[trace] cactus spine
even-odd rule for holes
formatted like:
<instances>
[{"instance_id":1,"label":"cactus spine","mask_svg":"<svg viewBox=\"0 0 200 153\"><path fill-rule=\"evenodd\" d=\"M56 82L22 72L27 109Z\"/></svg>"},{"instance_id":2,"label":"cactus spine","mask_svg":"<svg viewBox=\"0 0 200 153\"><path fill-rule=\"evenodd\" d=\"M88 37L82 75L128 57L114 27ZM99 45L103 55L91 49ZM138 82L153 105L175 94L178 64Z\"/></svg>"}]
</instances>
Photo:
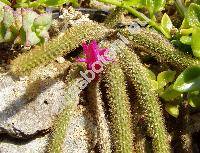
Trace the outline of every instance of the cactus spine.
<instances>
[{"instance_id":1,"label":"cactus spine","mask_svg":"<svg viewBox=\"0 0 200 153\"><path fill-rule=\"evenodd\" d=\"M166 39L160 35L156 32L148 31L144 29L141 29L141 30L134 32L130 32L126 30L125 29L122 33L131 41L131 45L135 48L140 47L138 48L142 48L143 51L147 52L152 55L156 57L159 61L164 62L168 62L173 65L180 70L183 70L189 66L195 65L200 63L199 60L193 58L189 55L187 55L180 51L174 48L172 44Z\"/></svg>"},{"instance_id":2,"label":"cactus spine","mask_svg":"<svg viewBox=\"0 0 200 153\"><path fill-rule=\"evenodd\" d=\"M130 106L129 99L127 95L126 90L125 81L123 72L117 63L111 63L106 70L104 79L105 79L106 86L107 90L107 97L110 108L111 118L111 127L113 142L114 149L116 153L131 153L133 150L133 135L131 116Z\"/></svg>"},{"instance_id":3,"label":"cactus spine","mask_svg":"<svg viewBox=\"0 0 200 153\"><path fill-rule=\"evenodd\" d=\"M105 36L108 31L104 26L100 26L99 24L91 22L92 23L84 23L74 27L70 28L64 33L50 41L43 46L34 48L28 52L18 56L18 57L11 62L11 72L16 75L26 75L30 73L32 69L33 69L38 66L44 64L44 65L49 63L50 61L55 59L56 57L64 55L68 53L79 46L82 42L84 40L88 41L93 39L97 39L97 40Z\"/></svg>"},{"instance_id":4,"label":"cactus spine","mask_svg":"<svg viewBox=\"0 0 200 153\"><path fill-rule=\"evenodd\" d=\"M138 98L138 102L140 106L143 110L145 115L148 127L148 131L152 137L153 139L153 149L155 153L169 153L170 151L169 143L167 139L167 134L163 120L161 109L159 104L158 101L157 95L155 91L152 87L150 80L149 80L146 68L142 65L138 59L136 54L132 53L125 45L119 45L115 47L118 54L120 61L120 63L124 71L125 72L136 89L137 94Z\"/></svg>"}]
</instances>

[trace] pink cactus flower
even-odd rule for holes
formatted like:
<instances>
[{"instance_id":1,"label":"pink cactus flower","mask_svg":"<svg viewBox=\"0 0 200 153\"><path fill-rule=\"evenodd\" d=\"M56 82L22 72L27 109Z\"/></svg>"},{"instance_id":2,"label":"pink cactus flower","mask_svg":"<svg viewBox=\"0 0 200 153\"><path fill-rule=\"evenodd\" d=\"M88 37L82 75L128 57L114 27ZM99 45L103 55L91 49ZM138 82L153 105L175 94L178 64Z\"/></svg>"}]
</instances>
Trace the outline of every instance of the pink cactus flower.
<instances>
[{"instance_id":1,"label":"pink cactus flower","mask_svg":"<svg viewBox=\"0 0 200 153\"><path fill-rule=\"evenodd\" d=\"M94 40L88 45L84 42L82 43L83 51L85 52L83 52L85 56L85 58L78 58L77 61L79 62L83 62L87 63L87 67L89 71L90 70L92 69L92 65L95 63L101 62L101 63L105 63L105 61L111 61L113 60L106 56L105 57L105 53L109 50L105 48L100 49L99 46L95 40ZM100 65L96 64L95 64L95 68L98 69L100 68ZM104 61L101 60L103 59Z\"/></svg>"},{"instance_id":2,"label":"pink cactus flower","mask_svg":"<svg viewBox=\"0 0 200 153\"><path fill-rule=\"evenodd\" d=\"M86 42L82 42L83 52L85 56L85 58L78 58L77 61L79 62L83 62L87 63L87 68L88 70L92 70L94 72L95 76L95 80L98 80L98 75L103 69L103 64L107 63L108 62L113 60L105 55L108 51L108 49L104 48L100 48L99 46L95 40L94 40L89 44L87 46Z\"/></svg>"}]
</instances>

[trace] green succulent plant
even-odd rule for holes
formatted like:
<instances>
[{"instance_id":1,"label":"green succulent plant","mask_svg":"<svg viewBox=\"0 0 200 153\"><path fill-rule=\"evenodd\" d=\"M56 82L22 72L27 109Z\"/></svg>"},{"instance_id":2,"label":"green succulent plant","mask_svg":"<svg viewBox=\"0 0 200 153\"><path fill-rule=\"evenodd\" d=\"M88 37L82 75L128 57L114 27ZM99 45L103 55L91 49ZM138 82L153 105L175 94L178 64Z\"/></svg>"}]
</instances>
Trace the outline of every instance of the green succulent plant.
<instances>
[{"instance_id":1,"label":"green succulent plant","mask_svg":"<svg viewBox=\"0 0 200 153\"><path fill-rule=\"evenodd\" d=\"M48 29L50 28L52 20L52 15L48 13L40 14L40 15L33 11L33 10L21 8L16 10L5 4L0 2L0 42L10 42L15 40L19 43L25 46L32 46L37 44L42 43L49 38Z\"/></svg>"}]
</instances>

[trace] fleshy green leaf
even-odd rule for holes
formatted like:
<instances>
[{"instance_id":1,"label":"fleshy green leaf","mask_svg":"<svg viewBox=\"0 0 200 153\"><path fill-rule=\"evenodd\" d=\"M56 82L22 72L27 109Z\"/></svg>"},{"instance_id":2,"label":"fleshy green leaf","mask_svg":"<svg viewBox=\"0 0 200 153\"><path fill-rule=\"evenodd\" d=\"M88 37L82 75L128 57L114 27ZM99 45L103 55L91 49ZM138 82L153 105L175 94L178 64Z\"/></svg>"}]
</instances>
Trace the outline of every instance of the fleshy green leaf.
<instances>
[{"instance_id":1,"label":"fleshy green leaf","mask_svg":"<svg viewBox=\"0 0 200 153\"><path fill-rule=\"evenodd\" d=\"M192 37L191 45L194 56L199 57L200 57L200 28L196 28L193 30Z\"/></svg>"},{"instance_id":2,"label":"fleshy green leaf","mask_svg":"<svg viewBox=\"0 0 200 153\"><path fill-rule=\"evenodd\" d=\"M195 107L200 107L200 96L199 92L197 93L193 93L189 94L189 102L190 106Z\"/></svg>"},{"instance_id":3,"label":"fleshy green leaf","mask_svg":"<svg viewBox=\"0 0 200 153\"><path fill-rule=\"evenodd\" d=\"M165 0L124 0L123 3L125 5L131 6L135 7L140 8L142 7L147 8L151 15L152 15L162 10L164 7L166 3L165 4Z\"/></svg>"},{"instance_id":4,"label":"fleshy green leaf","mask_svg":"<svg viewBox=\"0 0 200 153\"><path fill-rule=\"evenodd\" d=\"M13 24L14 20L13 9L9 6L4 6L4 15L3 22L5 27L8 28Z\"/></svg>"},{"instance_id":5,"label":"fleshy green leaf","mask_svg":"<svg viewBox=\"0 0 200 153\"><path fill-rule=\"evenodd\" d=\"M46 0L45 4L48 6L59 6L64 4L70 1L68 0Z\"/></svg>"},{"instance_id":6,"label":"fleshy green leaf","mask_svg":"<svg viewBox=\"0 0 200 153\"><path fill-rule=\"evenodd\" d=\"M192 37L190 36L182 36L180 39L180 40L182 43L187 45L191 45L192 41Z\"/></svg>"},{"instance_id":7,"label":"fleshy green leaf","mask_svg":"<svg viewBox=\"0 0 200 153\"><path fill-rule=\"evenodd\" d=\"M161 22L161 26L166 30L169 32L170 32L173 26L173 25L169 16L165 13L162 18Z\"/></svg>"},{"instance_id":8,"label":"fleshy green leaf","mask_svg":"<svg viewBox=\"0 0 200 153\"><path fill-rule=\"evenodd\" d=\"M173 89L173 85L171 85L166 89L164 91L160 96L162 98L166 101L171 101L181 97L181 93Z\"/></svg>"},{"instance_id":9,"label":"fleshy green leaf","mask_svg":"<svg viewBox=\"0 0 200 153\"><path fill-rule=\"evenodd\" d=\"M187 12L186 19L189 25L189 26L194 27L200 27L200 6L196 4L193 3L191 4L190 5Z\"/></svg>"},{"instance_id":10,"label":"fleshy green leaf","mask_svg":"<svg viewBox=\"0 0 200 153\"><path fill-rule=\"evenodd\" d=\"M178 91L181 92L189 92L196 91L200 90L200 67L198 64L197 66L193 66L189 68L188 68L178 76L178 77L174 84L173 88Z\"/></svg>"},{"instance_id":11,"label":"fleshy green leaf","mask_svg":"<svg viewBox=\"0 0 200 153\"><path fill-rule=\"evenodd\" d=\"M165 109L169 114L176 118L178 117L179 113L179 105L166 104Z\"/></svg>"},{"instance_id":12,"label":"fleshy green leaf","mask_svg":"<svg viewBox=\"0 0 200 153\"><path fill-rule=\"evenodd\" d=\"M6 6L4 4L0 2L0 22L3 20L4 16L4 8L2 7Z\"/></svg>"},{"instance_id":13,"label":"fleshy green leaf","mask_svg":"<svg viewBox=\"0 0 200 153\"><path fill-rule=\"evenodd\" d=\"M5 4L10 6L12 4L7 0L0 0L0 2L4 3ZM0 5L1 5L1 4L0 3Z\"/></svg>"},{"instance_id":14,"label":"fleshy green leaf","mask_svg":"<svg viewBox=\"0 0 200 153\"><path fill-rule=\"evenodd\" d=\"M173 81L174 81L176 73L175 71L167 70L169 71L164 71L158 74L157 79L158 84L159 88L163 88L165 86L169 83Z\"/></svg>"},{"instance_id":15,"label":"fleshy green leaf","mask_svg":"<svg viewBox=\"0 0 200 153\"><path fill-rule=\"evenodd\" d=\"M141 0L125 0L123 1L124 5L126 5L136 7L142 7L142 5Z\"/></svg>"},{"instance_id":16,"label":"fleshy green leaf","mask_svg":"<svg viewBox=\"0 0 200 153\"><path fill-rule=\"evenodd\" d=\"M34 26L43 26L44 28L44 26L48 28L49 28L52 22L52 14L46 13L44 14L43 14L37 17L34 21Z\"/></svg>"},{"instance_id":17,"label":"fleshy green leaf","mask_svg":"<svg viewBox=\"0 0 200 153\"><path fill-rule=\"evenodd\" d=\"M152 13L153 14L157 12L162 10L164 7L166 3L165 0L141 0L143 5L147 7L146 8L150 11L150 15Z\"/></svg>"},{"instance_id":18,"label":"fleshy green leaf","mask_svg":"<svg viewBox=\"0 0 200 153\"><path fill-rule=\"evenodd\" d=\"M152 80L156 80L156 76L153 71L152 71L149 69L147 69L148 77Z\"/></svg>"},{"instance_id":19,"label":"fleshy green leaf","mask_svg":"<svg viewBox=\"0 0 200 153\"><path fill-rule=\"evenodd\" d=\"M23 9L22 10L22 16L23 20L21 21L23 21L22 26L23 24L23 29L26 31L30 31L32 27L34 21L37 16L38 18L38 14L35 12L31 10Z\"/></svg>"}]
</instances>

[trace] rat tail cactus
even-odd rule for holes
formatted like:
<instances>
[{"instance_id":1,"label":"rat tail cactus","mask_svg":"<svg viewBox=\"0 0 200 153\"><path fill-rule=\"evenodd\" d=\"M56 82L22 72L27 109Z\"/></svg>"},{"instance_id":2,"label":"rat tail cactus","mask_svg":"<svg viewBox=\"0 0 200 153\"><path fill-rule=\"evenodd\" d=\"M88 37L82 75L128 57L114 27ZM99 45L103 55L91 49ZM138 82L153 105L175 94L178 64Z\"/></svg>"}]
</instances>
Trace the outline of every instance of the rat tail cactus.
<instances>
[{"instance_id":1,"label":"rat tail cactus","mask_svg":"<svg viewBox=\"0 0 200 153\"><path fill-rule=\"evenodd\" d=\"M159 60L157 61L166 62L167 62L173 65L180 70L180 69L183 70L188 67L194 65L198 64L200 63L198 59L191 58L193 57L182 52L174 48L174 46L165 38L160 35L156 32L150 31L144 30L146 29L141 29L141 30L133 32L128 30L123 30L122 34L124 34L129 41L133 48L140 48L144 51L154 56Z\"/></svg>"},{"instance_id":2,"label":"rat tail cactus","mask_svg":"<svg viewBox=\"0 0 200 153\"><path fill-rule=\"evenodd\" d=\"M60 153L62 152L62 148L66 135L66 131L69 124L69 122L78 104L79 100L79 96L82 90L79 88L79 84L81 80L80 75L79 77L79 72L82 68L80 66L76 66L72 68L66 78L67 78L66 83L67 83L66 90L66 101L67 103L64 109L56 119L54 123L53 130L52 134L51 134L47 150L48 153Z\"/></svg>"},{"instance_id":3,"label":"rat tail cactus","mask_svg":"<svg viewBox=\"0 0 200 153\"><path fill-rule=\"evenodd\" d=\"M97 39L97 40L105 36L109 32L105 27L100 25L96 23L83 23L80 25L78 25L70 28L63 34L55 38L47 43L46 42L44 46L38 46L27 52L19 56L11 62L11 72L16 75L25 75L30 74L31 71L36 67L37 67L42 64L44 65L55 59L60 56L65 55L81 45L83 39L86 41Z\"/></svg>"},{"instance_id":4,"label":"rat tail cactus","mask_svg":"<svg viewBox=\"0 0 200 153\"><path fill-rule=\"evenodd\" d=\"M105 72L106 72L104 77L105 85L106 86L108 103L110 107L111 119L111 128L110 126L112 133L112 140L114 147L115 152L120 153L129 153L133 151L134 149L133 143L134 133L132 127L132 123L130 105L129 99L126 90L125 77L118 63L112 63L114 64L109 64Z\"/></svg>"},{"instance_id":5,"label":"rat tail cactus","mask_svg":"<svg viewBox=\"0 0 200 153\"><path fill-rule=\"evenodd\" d=\"M97 123L98 126L97 127L99 148L101 151L101 153L110 153L112 152L111 148L111 144L110 135L109 127L105 113L105 109L104 106L105 106L102 99L102 94L100 90L100 85L99 81L94 81L89 84L89 85L87 93L88 93L88 102L93 105L92 106L95 112L95 116Z\"/></svg>"},{"instance_id":6,"label":"rat tail cactus","mask_svg":"<svg viewBox=\"0 0 200 153\"><path fill-rule=\"evenodd\" d=\"M132 84L135 88L137 93L138 98L138 102L140 106L143 109L148 127L148 131L151 136L153 139L153 149L155 153L169 153L170 151L169 147L170 148L167 134L163 119L161 110L160 106L158 102L158 96L156 93L155 89L152 85L151 81L148 77L147 69L142 65L138 59L136 54L132 53L125 45L126 44L119 43L121 44L115 44L117 45L115 49L118 54L120 61L120 63L125 73L129 78Z\"/></svg>"}]
</instances>

